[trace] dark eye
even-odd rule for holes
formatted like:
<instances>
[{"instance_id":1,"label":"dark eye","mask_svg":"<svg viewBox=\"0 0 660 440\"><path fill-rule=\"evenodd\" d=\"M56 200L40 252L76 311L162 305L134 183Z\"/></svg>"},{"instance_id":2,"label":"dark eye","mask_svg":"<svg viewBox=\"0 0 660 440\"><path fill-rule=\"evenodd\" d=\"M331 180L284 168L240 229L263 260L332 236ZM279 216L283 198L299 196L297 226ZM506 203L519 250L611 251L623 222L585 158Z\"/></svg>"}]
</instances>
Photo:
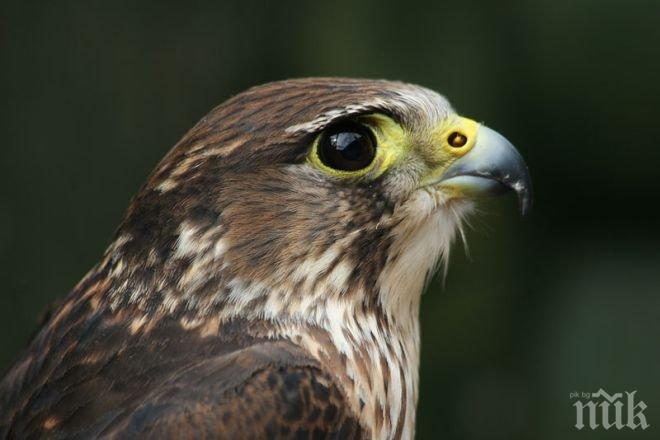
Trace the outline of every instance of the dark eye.
<instances>
[{"instance_id":1,"label":"dark eye","mask_svg":"<svg viewBox=\"0 0 660 440\"><path fill-rule=\"evenodd\" d=\"M319 157L322 163L331 168L343 171L353 171L362 169L368 166L374 159L376 152L376 143L373 134L367 127L355 122L344 122L329 128L321 135L317 149Z\"/></svg>"}]
</instances>

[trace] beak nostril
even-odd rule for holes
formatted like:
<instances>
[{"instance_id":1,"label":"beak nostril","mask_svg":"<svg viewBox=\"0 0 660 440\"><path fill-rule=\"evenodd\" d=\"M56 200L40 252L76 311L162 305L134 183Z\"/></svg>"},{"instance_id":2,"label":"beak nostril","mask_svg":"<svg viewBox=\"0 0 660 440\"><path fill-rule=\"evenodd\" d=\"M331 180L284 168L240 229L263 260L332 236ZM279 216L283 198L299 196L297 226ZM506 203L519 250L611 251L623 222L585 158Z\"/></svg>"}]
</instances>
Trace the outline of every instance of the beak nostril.
<instances>
[{"instance_id":1,"label":"beak nostril","mask_svg":"<svg viewBox=\"0 0 660 440\"><path fill-rule=\"evenodd\" d=\"M453 132L448 136L447 140L450 146L455 148L459 148L465 146L467 142L467 137L463 134L459 132Z\"/></svg>"}]
</instances>

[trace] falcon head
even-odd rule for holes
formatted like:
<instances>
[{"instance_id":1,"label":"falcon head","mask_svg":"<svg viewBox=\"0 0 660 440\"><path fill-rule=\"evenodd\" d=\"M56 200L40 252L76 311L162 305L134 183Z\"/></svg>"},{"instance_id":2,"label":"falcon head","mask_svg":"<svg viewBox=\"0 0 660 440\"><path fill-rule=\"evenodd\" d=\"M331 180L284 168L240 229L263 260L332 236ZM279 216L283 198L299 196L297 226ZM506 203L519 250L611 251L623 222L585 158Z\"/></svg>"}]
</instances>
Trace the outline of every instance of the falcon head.
<instances>
[{"instance_id":1,"label":"falcon head","mask_svg":"<svg viewBox=\"0 0 660 440\"><path fill-rule=\"evenodd\" d=\"M282 433L316 433L353 438L345 432L359 428L361 438L413 438L419 354L418 304L425 282L448 253L453 239L477 197L514 190L524 213L531 203L531 185L526 165L511 144L491 129L457 114L443 97L425 88L397 82L327 78L284 81L253 88L226 101L201 120L166 156L136 196L103 259L75 288L36 336L27 355L0 385L0 433L66 436L72 434L94 437L102 432L151 433L158 437L190 437L206 431L210 437L235 438L239 433L260 438L277 428Z\"/></svg>"},{"instance_id":2,"label":"falcon head","mask_svg":"<svg viewBox=\"0 0 660 440\"><path fill-rule=\"evenodd\" d=\"M217 313L225 317L234 316L319 323L328 319L328 309L374 311L390 322L410 321L417 313L417 303L425 281L449 251L450 244L477 196L516 191L523 214L531 203L531 186L527 167L514 147L503 137L482 124L458 115L445 98L430 90L414 85L390 81L319 78L283 81L255 87L226 101L201 120L163 160L131 205L112 250L130 271L135 293L114 297L115 303L142 301L196 317ZM139 294L151 290L156 283L158 298Z\"/></svg>"}]
</instances>

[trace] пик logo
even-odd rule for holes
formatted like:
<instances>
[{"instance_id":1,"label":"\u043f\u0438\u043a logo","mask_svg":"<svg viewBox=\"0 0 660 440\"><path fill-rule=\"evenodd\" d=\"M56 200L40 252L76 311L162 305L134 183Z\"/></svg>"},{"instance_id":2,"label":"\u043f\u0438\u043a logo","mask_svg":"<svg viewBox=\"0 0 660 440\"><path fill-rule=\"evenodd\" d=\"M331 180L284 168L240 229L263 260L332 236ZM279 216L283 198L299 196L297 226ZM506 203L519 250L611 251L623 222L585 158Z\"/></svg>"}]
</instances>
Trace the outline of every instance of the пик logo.
<instances>
[{"instance_id":1,"label":"\u043f\u0438\u043a logo","mask_svg":"<svg viewBox=\"0 0 660 440\"><path fill-rule=\"evenodd\" d=\"M585 417L588 421L588 427L593 430L601 426L606 430L614 427L619 430L626 427L634 430L638 428L645 430L651 425L647 423L645 415L643 413L647 406L642 400L635 404L635 395L637 391L625 392L626 396L625 404L621 399L623 398L623 393L617 393L610 395L601 388L598 392L592 393L584 392L580 393L576 392L570 394L570 398L585 399L588 400L577 400L573 405L576 409L576 422L575 427L580 430L585 427Z\"/></svg>"}]
</instances>

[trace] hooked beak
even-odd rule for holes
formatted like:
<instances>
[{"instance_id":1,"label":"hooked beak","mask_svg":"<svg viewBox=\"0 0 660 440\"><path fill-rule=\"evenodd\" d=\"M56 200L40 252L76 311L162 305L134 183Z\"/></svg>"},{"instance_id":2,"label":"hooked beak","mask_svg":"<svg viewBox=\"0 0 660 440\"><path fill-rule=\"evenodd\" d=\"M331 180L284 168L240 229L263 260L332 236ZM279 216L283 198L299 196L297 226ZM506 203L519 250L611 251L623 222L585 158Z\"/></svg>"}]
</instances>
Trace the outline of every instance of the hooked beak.
<instances>
[{"instance_id":1,"label":"hooked beak","mask_svg":"<svg viewBox=\"0 0 660 440\"><path fill-rule=\"evenodd\" d=\"M458 191L462 194L474 196L489 195L498 195L512 190L516 193L521 214L525 215L531 207L532 201L532 185L528 168L520 154L508 140L495 131L487 127L480 125L477 131L476 141L472 149L453 163L443 174L440 182L440 186Z\"/></svg>"}]
</instances>

